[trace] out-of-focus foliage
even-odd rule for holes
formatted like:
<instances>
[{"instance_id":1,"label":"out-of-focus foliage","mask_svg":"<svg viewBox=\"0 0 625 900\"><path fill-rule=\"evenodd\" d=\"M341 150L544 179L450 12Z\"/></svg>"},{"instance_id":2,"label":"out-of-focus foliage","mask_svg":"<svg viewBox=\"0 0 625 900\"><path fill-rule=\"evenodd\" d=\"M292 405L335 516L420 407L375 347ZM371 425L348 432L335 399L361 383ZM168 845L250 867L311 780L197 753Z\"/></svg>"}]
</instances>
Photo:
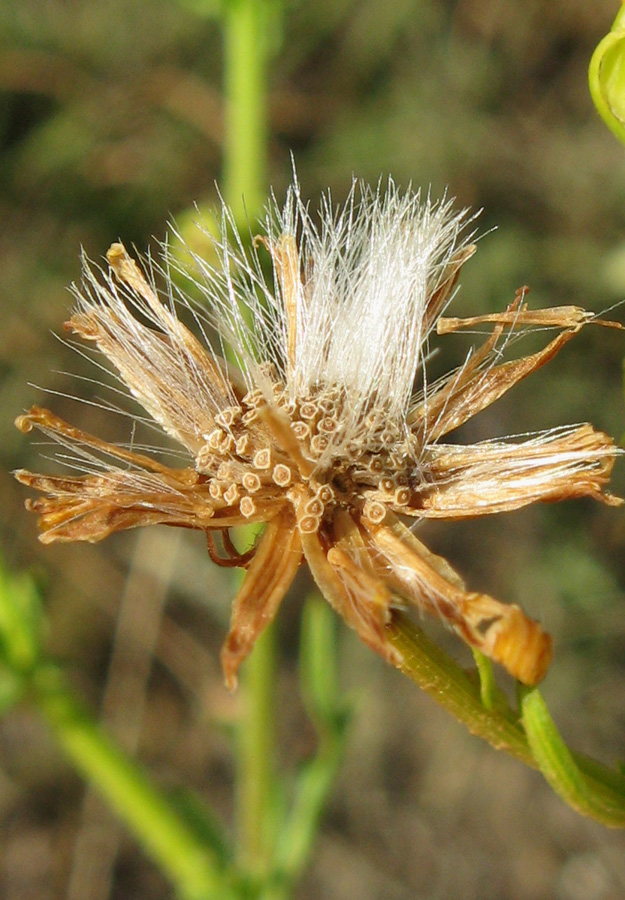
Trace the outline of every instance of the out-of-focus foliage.
<instances>
[{"instance_id":1,"label":"out-of-focus foliage","mask_svg":"<svg viewBox=\"0 0 625 900\"><path fill-rule=\"evenodd\" d=\"M289 150L293 150L304 193L313 198L327 186L341 200L353 174L375 181L381 173L455 195L461 204L483 209L479 251L466 269L456 308L460 315L501 308L525 282L536 305L575 303L601 311L625 297L625 154L597 116L587 90L587 62L615 15L613 0L508 0L294 0L286 9L284 31L271 76L271 181L278 197L290 177ZM0 395L4 468L31 465L44 449L24 440L11 426L15 414L44 396L31 382L61 392L47 400L59 414L110 439L130 440L130 421L66 399L66 393L97 400L102 389L62 372L98 379L102 373L49 335L59 333L70 301L64 286L77 276L80 244L96 259L118 238L141 249L165 235L166 220L212 200L221 172L221 42L214 17L198 15L196 0L4 0L0 5L0 309ZM318 860L300 896L346 898L461 897L465 900L617 899L625 889L624 840L576 817L523 768L478 746L398 676L345 637L343 677L362 697L348 761L320 842ZM34 523L22 510L23 492L8 475L2 476L2 536L6 556L15 566L33 561L46 576L51 651L75 667L80 688L96 705L104 693L106 718L123 741L140 712L134 699L137 678L147 689L138 754L165 780L185 781L229 812L231 773L227 746L217 725L231 721L237 705L222 689L216 660L232 593L228 580L206 560L201 538L158 531L135 546L132 534L100 545L37 550ZM430 546L451 557L472 585L504 599L520 601L555 634L556 659L544 691L570 743L609 761L623 751L625 654L624 521L621 513L579 503L524 511L501 518L429 529ZM87 879L83 845L115 830L89 800L81 817L82 788L64 766L38 723L20 710L0 726L0 817L2 828L0 891L5 897L96 898L97 878ZM614 435L624 431L620 367L625 347L620 333L588 328L556 361L471 425L471 440L588 419ZM296 760L309 754L311 740L294 699L291 651L298 605L295 596L283 623L284 661L279 692L286 746ZM111 897L165 897L166 887L123 839ZM120 597L139 606L116 652L115 691L103 691ZM154 662L145 662L145 618L165 580L171 598L156 638ZM448 337L431 372L463 357L462 338ZM163 574L167 551L174 560Z\"/></svg>"},{"instance_id":2,"label":"out-of-focus foliage","mask_svg":"<svg viewBox=\"0 0 625 900\"><path fill-rule=\"evenodd\" d=\"M625 144L625 8L621 8L608 35L600 42L593 55L589 69L589 81L590 91L598 111L608 126L621 141Z\"/></svg>"}]
</instances>

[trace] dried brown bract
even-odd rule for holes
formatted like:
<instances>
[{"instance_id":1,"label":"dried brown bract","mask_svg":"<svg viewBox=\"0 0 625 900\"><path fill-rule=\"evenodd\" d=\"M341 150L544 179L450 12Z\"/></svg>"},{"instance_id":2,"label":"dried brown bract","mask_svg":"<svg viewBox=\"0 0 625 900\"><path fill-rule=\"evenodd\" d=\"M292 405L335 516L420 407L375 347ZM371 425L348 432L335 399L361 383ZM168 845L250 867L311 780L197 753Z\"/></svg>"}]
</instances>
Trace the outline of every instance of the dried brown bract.
<instances>
[{"instance_id":1,"label":"dried brown bract","mask_svg":"<svg viewBox=\"0 0 625 900\"><path fill-rule=\"evenodd\" d=\"M591 496L611 504L622 502L605 491L617 451L612 440L588 424L559 428L515 441L489 441L467 446L443 443L443 438L552 358L594 317L576 306L529 311L523 288L503 313L463 319L441 319L463 265L476 247L460 236L468 217L411 192L401 195L390 181L385 193L355 186L346 205L335 212L326 199L316 225L301 201L297 184L290 189L284 210L270 209L266 236L260 239L273 261L274 285L265 282L256 249L247 254L238 240L217 244L222 263L216 268L195 257L197 284L207 300L204 318L232 353L230 362L191 332L175 314L175 302L189 304L168 279L163 294L119 243L108 251L109 272L94 272L86 262L76 310L67 326L84 340L94 342L152 418L190 454L187 468L169 468L152 457L105 442L70 426L45 409L34 408L17 419L19 429L39 428L84 462L83 472L54 476L18 471L17 479L47 496L26 502L38 514L42 541L97 541L120 529L159 523L205 530L211 559L220 564L246 566L247 572L233 605L231 627L221 654L226 681L233 688L238 667L276 612L301 563L305 560L322 594L367 644L396 666L402 663L386 632L395 608L408 604L441 617L464 641L501 664L520 681L533 685L544 676L552 657L551 639L516 606L505 605L487 595L468 591L450 564L427 549L403 521L409 518L464 518L516 509L530 503ZM493 331L459 368L433 384L426 383L424 358L431 330L443 333L489 324ZM542 350L504 363L500 358L511 333L530 327L558 330ZM240 556L229 537L229 529L249 522L266 524L252 550ZM214 543L213 531L221 532L221 552Z\"/></svg>"}]
</instances>

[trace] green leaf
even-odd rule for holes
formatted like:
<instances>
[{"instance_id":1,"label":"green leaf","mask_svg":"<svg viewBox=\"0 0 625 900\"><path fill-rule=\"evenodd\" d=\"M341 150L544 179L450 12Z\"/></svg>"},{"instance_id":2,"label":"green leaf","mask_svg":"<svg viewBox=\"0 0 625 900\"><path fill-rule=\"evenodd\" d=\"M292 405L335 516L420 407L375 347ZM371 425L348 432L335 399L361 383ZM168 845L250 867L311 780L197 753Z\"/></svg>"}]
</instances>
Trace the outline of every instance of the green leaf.
<instances>
[{"instance_id":1,"label":"green leaf","mask_svg":"<svg viewBox=\"0 0 625 900\"><path fill-rule=\"evenodd\" d=\"M60 668L52 663L40 664L31 678L30 693L34 703L45 718L59 745L63 749L77 771L97 790L174 885L178 896L187 900L235 900L239 895L231 873L222 866L222 851L217 840L208 841L199 826L197 811L191 817L188 804L183 816L176 805L157 787L140 766L108 737L73 694Z\"/></svg>"},{"instance_id":2,"label":"green leaf","mask_svg":"<svg viewBox=\"0 0 625 900\"><path fill-rule=\"evenodd\" d=\"M199 796L192 791L184 787L177 787L167 793L172 806L189 829L195 833L199 841L210 850L219 865L224 869L233 863L233 854L224 828L215 811L209 807Z\"/></svg>"},{"instance_id":3,"label":"green leaf","mask_svg":"<svg viewBox=\"0 0 625 900\"><path fill-rule=\"evenodd\" d=\"M568 804L579 812L595 819L610 827L625 827L625 781L617 771L610 771L593 760L589 760L571 752L562 739L547 709L545 702L537 689L519 686L523 723L534 758L548 783Z\"/></svg>"},{"instance_id":4,"label":"green leaf","mask_svg":"<svg viewBox=\"0 0 625 900\"><path fill-rule=\"evenodd\" d=\"M16 673L27 673L33 668L40 655L42 609L41 599L33 579L28 573L15 574L7 571L0 559L0 659L8 669Z\"/></svg>"}]
</instances>

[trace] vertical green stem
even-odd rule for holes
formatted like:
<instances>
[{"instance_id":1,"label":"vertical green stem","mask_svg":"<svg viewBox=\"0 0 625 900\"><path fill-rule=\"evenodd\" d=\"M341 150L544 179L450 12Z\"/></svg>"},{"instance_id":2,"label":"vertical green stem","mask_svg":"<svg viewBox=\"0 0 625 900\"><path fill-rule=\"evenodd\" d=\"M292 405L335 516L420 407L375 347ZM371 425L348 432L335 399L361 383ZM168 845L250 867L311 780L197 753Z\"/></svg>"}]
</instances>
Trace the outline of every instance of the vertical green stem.
<instances>
[{"instance_id":1,"label":"vertical green stem","mask_svg":"<svg viewBox=\"0 0 625 900\"><path fill-rule=\"evenodd\" d=\"M319 825L327 800L343 758L350 710L339 690L337 666L337 618L327 602L314 592L306 599L302 616L299 658L300 684L307 712L316 729L319 744L316 754L301 767L296 779L293 801L289 812L280 823L273 858L273 876L260 895L260 900L288 900L292 895L297 881L308 862L319 829Z\"/></svg>"},{"instance_id":2,"label":"vertical green stem","mask_svg":"<svg viewBox=\"0 0 625 900\"><path fill-rule=\"evenodd\" d=\"M269 0L227 0L224 11L224 62L225 130L223 153L223 188L225 197L234 214L236 223L244 223L247 215L251 218L261 209L267 181L268 136L269 132L267 91Z\"/></svg>"},{"instance_id":3,"label":"vertical green stem","mask_svg":"<svg viewBox=\"0 0 625 900\"><path fill-rule=\"evenodd\" d=\"M260 876L267 867L272 850L273 838L271 812L275 796L274 785L275 716L274 695L275 673L275 633L273 627L269 627L257 641L253 652L241 671L241 688L243 695L244 711L239 726L237 746L237 797L239 862L246 870Z\"/></svg>"},{"instance_id":4,"label":"vertical green stem","mask_svg":"<svg viewBox=\"0 0 625 900\"><path fill-rule=\"evenodd\" d=\"M223 154L223 183L224 199L232 210L236 223L243 226L260 212L267 185L268 126L267 73L268 68L270 0L228 0L224 5L224 61L225 131ZM273 702L273 690L275 674L275 637L270 626L257 642L250 658L242 668L240 681L243 700L243 717L239 724L237 748L237 803L240 861L249 871L258 874L268 866L272 841L269 824L275 789L274 752L275 712ZM251 528L245 536L252 541L256 534Z\"/></svg>"}]
</instances>

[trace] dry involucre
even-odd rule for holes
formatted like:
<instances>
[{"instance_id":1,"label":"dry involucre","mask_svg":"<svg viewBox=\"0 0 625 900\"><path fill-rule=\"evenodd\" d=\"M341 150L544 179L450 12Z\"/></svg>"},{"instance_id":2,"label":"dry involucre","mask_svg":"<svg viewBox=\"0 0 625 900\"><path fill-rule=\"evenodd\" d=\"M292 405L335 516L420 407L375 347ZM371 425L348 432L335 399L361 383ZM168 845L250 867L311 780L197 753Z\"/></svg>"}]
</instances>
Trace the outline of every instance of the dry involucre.
<instances>
[{"instance_id":1,"label":"dry involucre","mask_svg":"<svg viewBox=\"0 0 625 900\"><path fill-rule=\"evenodd\" d=\"M489 441L467 446L445 443L442 439L557 354L594 316L575 306L529 311L523 288L504 312L465 319L441 318L463 266L476 249L465 233L468 215L409 191L401 194L390 179L382 190L355 184L344 207L334 210L329 197L322 200L318 219L312 218L294 182L283 209L271 202L264 235L247 251L223 208L223 239L214 245L220 262L213 266L193 253L193 279L205 301L200 340L177 318L176 305L191 306L167 274L179 265L166 249L162 266L139 267L120 243L110 247L106 273L84 263L83 281L67 328L98 347L148 414L189 453L189 466L174 469L145 454L106 442L69 425L47 410L35 407L16 421L22 431L37 427L74 455L74 471L54 476L17 471L17 479L48 496L26 502L40 517L41 541L97 541L118 530L157 523L204 530L212 560L222 565L244 566L248 570L233 604L231 626L221 653L226 682L235 687L237 669L276 612L301 563L306 562L322 594L366 644L397 666L402 658L386 636L394 609L408 604L439 616L465 641L499 663L523 683L534 684L544 676L552 656L550 637L516 605L505 605L485 594L467 591L460 576L444 559L428 550L405 523L406 518L464 518L516 509L530 503L591 496L609 503L621 502L605 491L617 451L611 439L588 424L553 429L516 441ZM492 327L484 343L457 369L430 385L424 375L429 333L441 334L476 325ZM542 350L504 363L500 356L512 333L529 327L557 330ZM263 532L249 552L238 554L228 530L246 523L265 523ZM202 330L203 321L218 333L221 353L214 351ZM273 266L273 285L263 278L260 255L267 252ZM219 556L212 536L220 531L223 556ZM76 456L84 471L75 474Z\"/></svg>"}]
</instances>

